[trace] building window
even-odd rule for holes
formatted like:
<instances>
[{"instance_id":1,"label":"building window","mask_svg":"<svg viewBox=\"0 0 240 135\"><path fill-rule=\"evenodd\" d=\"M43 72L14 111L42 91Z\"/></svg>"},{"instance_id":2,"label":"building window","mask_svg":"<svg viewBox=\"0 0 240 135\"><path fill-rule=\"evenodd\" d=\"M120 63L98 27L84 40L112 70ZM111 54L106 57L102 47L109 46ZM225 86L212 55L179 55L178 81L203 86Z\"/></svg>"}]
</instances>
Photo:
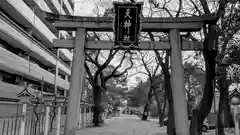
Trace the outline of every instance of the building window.
<instances>
[{"instance_id":1,"label":"building window","mask_svg":"<svg viewBox=\"0 0 240 135\"><path fill-rule=\"evenodd\" d=\"M0 71L2 74L2 82L8 83L11 84L16 84L16 75L8 73L4 71Z\"/></svg>"}]
</instances>

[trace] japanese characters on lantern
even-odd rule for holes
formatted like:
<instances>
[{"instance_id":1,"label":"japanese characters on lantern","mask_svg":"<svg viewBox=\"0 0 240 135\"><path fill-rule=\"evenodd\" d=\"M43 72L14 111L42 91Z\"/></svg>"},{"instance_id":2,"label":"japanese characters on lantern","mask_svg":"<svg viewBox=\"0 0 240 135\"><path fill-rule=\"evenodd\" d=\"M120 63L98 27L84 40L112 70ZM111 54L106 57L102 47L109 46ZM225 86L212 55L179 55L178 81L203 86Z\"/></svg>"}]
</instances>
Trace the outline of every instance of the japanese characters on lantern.
<instances>
[{"instance_id":1,"label":"japanese characters on lantern","mask_svg":"<svg viewBox=\"0 0 240 135\"><path fill-rule=\"evenodd\" d=\"M123 3L115 2L114 5L115 12L114 23L115 44L114 48L137 48L138 46L138 40L140 32L140 26L141 16L142 4L144 3Z\"/></svg>"}]
</instances>

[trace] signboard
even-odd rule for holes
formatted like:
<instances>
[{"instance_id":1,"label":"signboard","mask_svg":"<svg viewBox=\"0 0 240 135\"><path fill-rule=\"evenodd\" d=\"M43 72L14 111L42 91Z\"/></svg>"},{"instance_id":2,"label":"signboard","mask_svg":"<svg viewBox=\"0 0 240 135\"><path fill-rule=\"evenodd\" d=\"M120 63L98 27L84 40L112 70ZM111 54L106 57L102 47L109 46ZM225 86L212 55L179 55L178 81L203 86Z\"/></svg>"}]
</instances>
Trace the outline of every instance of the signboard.
<instances>
[{"instance_id":1,"label":"signboard","mask_svg":"<svg viewBox=\"0 0 240 135\"><path fill-rule=\"evenodd\" d=\"M138 44L139 36L141 28L141 15L142 7L143 3L132 3L128 2L126 3L114 2L114 8L115 12L113 26L114 24L114 28L115 42L114 48L126 48L124 49L131 48L138 48Z\"/></svg>"}]
</instances>

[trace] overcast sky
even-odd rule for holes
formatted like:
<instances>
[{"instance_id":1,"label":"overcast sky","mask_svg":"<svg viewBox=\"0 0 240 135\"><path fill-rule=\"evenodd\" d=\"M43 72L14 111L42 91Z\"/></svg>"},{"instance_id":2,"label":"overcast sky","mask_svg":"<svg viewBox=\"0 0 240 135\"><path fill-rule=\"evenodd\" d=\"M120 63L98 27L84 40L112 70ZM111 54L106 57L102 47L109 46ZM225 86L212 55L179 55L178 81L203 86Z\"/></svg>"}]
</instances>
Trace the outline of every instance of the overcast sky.
<instances>
[{"instance_id":1,"label":"overcast sky","mask_svg":"<svg viewBox=\"0 0 240 135\"><path fill-rule=\"evenodd\" d=\"M96 5L100 5L98 1L100 0L75 0L76 4L75 2L75 12L74 14L78 16L96 16L96 13L94 13L94 7L95 9ZM111 6L112 4L111 0L101 0L103 4L101 6L99 9L100 13L104 13L105 9L106 8ZM128 87L132 87L131 86L136 84L135 80L135 76L131 77L129 77L128 80ZM135 75L138 76L142 78L144 80L146 80L146 75L140 74ZM134 74L136 73L136 69L133 69L129 71L130 73L128 74ZM114 64L115 62L115 65L119 63L117 62L120 61L116 59L114 60L112 61L114 62L110 62ZM128 62L125 62L125 66L128 66Z\"/></svg>"},{"instance_id":2,"label":"overcast sky","mask_svg":"<svg viewBox=\"0 0 240 135\"><path fill-rule=\"evenodd\" d=\"M96 16L96 14L95 10L98 5L98 9L101 15L102 14L103 14L106 8L108 8L112 6L112 0L80 0L75 0L75 11L74 15L81 16ZM147 76L143 74L141 74L136 71L136 69L133 69L128 72L131 74L135 74L137 75L132 77L131 76L128 80L128 86L131 87L131 85L135 85L136 83L136 79L135 81L136 76L141 77L144 82L147 78ZM148 0L137 0L144 2L144 6L143 15L144 13L146 17L148 14ZM172 8L170 9L176 10L178 6L178 4L177 6L178 0L172 0L168 8ZM114 59L112 63L114 64L115 62L115 65L119 63L118 62L119 60ZM128 63L126 61L125 65L126 67ZM186 54L187 53L184 53L184 57ZM162 13L161 16L164 16ZM100 3L99 1L100 1L102 2ZM114 0L116 1L118 0ZM187 55L189 55L188 53ZM136 74L137 72L138 74ZM159 14L158 15L159 17Z\"/></svg>"}]
</instances>

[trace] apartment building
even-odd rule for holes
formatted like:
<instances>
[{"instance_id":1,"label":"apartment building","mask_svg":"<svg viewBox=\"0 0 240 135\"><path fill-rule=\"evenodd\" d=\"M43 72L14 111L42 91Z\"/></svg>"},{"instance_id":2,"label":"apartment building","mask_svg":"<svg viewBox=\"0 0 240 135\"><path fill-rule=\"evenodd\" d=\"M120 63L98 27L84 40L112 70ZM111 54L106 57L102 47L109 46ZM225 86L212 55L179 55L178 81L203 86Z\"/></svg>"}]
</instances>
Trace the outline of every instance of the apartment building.
<instances>
[{"instance_id":1,"label":"apartment building","mask_svg":"<svg viewBox=\"0 0 240 135\"><path fill-rule=\"evenodd\" d=\"M54 93L56 85L58 94L63 95L68 93L71 68L72 55L72 50L64 49L57 49L53 47L53 39L62 38L72 38L72 32L63 31L59 31L49 22L44 19L43 15L43 11L59 14L73 15L74 11L74 4L73 0L1 0L0 3L0 94L1 99L10 98L17 98L15 93L21 92L27 85L30 91L36 91L41 89L41 84L43 84L43 90L46 92ZM56 71L59 75L55 78ZM57 66L59 70L55 70Z\"/></svg>"}]
</instances>

